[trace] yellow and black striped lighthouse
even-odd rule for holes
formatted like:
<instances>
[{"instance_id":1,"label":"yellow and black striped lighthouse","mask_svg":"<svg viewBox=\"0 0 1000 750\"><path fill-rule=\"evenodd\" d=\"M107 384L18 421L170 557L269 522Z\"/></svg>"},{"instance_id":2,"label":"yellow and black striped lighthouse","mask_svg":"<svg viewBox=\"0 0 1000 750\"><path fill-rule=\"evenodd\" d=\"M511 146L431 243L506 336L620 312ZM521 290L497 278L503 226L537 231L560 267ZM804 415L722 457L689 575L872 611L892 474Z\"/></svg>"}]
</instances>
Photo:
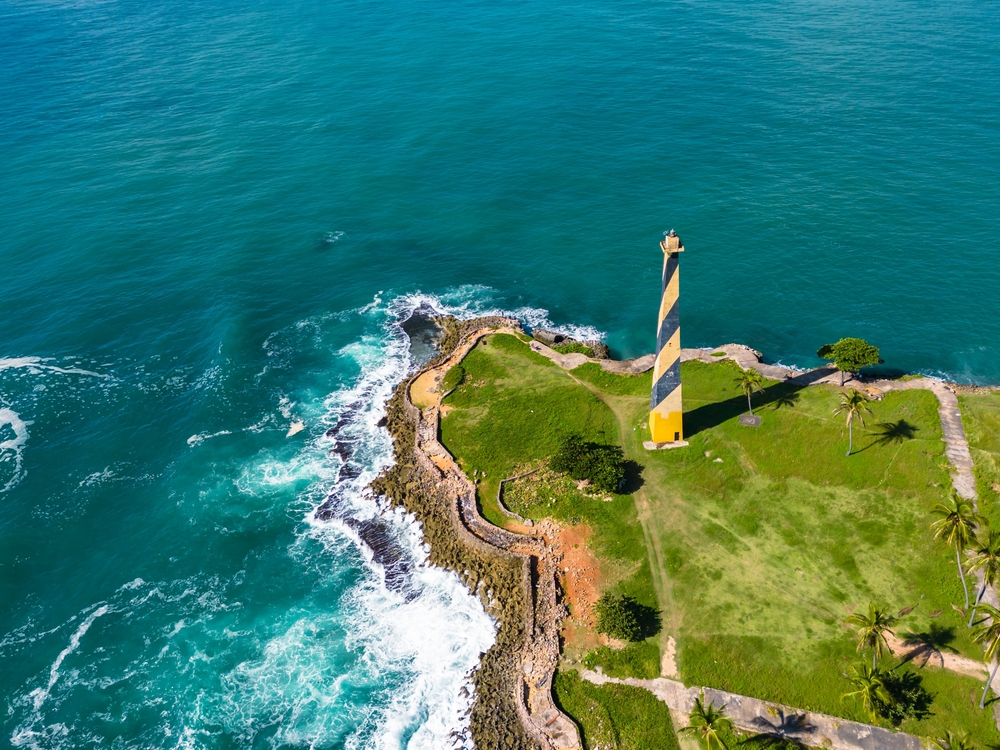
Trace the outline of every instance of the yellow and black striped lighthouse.
<instances>
[{"instance_id":1,"label":"yellow and black striped lighthouse","mask_svg":"<svg viewBox=\"0 0 1000 750\"><path fill-rule=\"evenodd\" d=\"M649 421L652 444L683 444L682 396L680 374L679 272L679 254L684 251L680 237L671 229L660 244L664 257L662 276L661 299L659 310L656 349Z\"/></svg>"}]
</instances>

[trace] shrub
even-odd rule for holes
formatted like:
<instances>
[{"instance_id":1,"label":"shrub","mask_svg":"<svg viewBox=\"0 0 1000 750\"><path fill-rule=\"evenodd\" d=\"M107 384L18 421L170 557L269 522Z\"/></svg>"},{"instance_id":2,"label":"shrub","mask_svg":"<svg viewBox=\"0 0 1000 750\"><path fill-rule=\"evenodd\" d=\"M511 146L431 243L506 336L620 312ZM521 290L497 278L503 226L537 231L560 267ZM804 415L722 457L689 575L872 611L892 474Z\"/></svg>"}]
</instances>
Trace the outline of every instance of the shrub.
<instances>
[{"instance_id":1,"label":"shrub","mask_svg":"<svg viewBox=\"0 0 1000 750\"><path fill-rule=\"evenodd\" d=\"M629 641L637 641L641 639L641 628L637 614L634 600L628 597L616 596L606 593L600 599L594 607L596 615L598 632L620 640Z\"/></svg>"},{"instance_id":2,"label":"shrub","mask_svg":"<svg viewBox=\"0 0 1000 750\"><path fill-rule=\"evenodd\" d=\"M879 714L890 721L895 727L907 719L911 718L919 720L926 718L929 714L929 708L932 702L932 697L922 685L922 678L918 675L909 671L900 672L894 671L888 674L884 680L886 690L893 700L892 704L879 704Z\"/></svg>"},{"instance_id":3,"label":"shrub","mask_svg":"<svg viewBox=\"0 0 1000 750\"><path fill-rule=\"evenodd\" d=\"M570 435L563 440L558 451L549 462L552 470L565 473L577 480L589 480L594 487L605 491L616 492L623 486L625 475L625 462L622 449L618 447L586 442L578 435Z\"/></svg>"}]
</instances>

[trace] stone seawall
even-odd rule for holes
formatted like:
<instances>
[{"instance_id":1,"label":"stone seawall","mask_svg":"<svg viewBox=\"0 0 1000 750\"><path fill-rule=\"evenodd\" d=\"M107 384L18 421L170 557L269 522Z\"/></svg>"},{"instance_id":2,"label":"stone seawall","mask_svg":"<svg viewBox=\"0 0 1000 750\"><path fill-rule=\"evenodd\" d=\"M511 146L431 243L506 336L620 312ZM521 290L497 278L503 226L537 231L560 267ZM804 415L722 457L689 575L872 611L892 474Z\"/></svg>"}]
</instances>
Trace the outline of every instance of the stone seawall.
<instances>
[{"instance_id":1,"label":"stone seawall","mask_svg":"<svg viewBox=\"0 0 1000 750\"><path fill-rule=\"evenodd\" d=\"M503 318L489 318L453 324L457 329L444 333L441 355L399 386L390 403L388 422L396 444L396 465L372 485L374 489L414 513L423 522L434 562L454 568L500 622L496 645L485 655L476 680L477 698L471 725L476 747L509 749L523 745L516 737L504 733L505 702L513 711L529 743L547 750L583 750L577 725L554 704L552 683L560 652L559 629L567 610L560 600L558 577L559 558L540 535L519 534L495 526L480 515L476 500L476 487L439 441L440 399L422 409L413 404L411 389L418 379L432 377L437 381L484 336L498 331L521 332L519 322ZM433 520L447 518L448 530L462 549L452 551L453 560L434 560L435 546L449 546L440 524ZM503 561L518 571L518 582L493 575L489 567L504 568ZM496 597L510 598L516 588L517 607ZM505 584L510 590L497 592L493 589Z\"/></svg>"}]
</instances>

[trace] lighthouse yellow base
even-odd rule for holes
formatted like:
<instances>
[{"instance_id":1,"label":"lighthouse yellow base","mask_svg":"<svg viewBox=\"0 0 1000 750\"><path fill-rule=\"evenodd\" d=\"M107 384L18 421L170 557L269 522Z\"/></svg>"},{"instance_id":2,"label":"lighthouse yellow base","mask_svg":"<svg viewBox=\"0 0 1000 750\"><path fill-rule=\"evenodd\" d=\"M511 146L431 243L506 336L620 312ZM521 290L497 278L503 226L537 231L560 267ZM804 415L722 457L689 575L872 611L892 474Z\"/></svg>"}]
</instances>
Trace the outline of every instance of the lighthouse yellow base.
<instances>
[{"instance_id":1,"label":"lighthouse yellow base","mask_svg":"<svg viewBox=\"0 0 1000 750\"><path fill-rule=\"evenodd\" d=\"M683 441L683 428L682 409L681 386L678 385L670 395L656 406L649 414L650 440L654 443L678 443Z\"/></svg>"}]
</instances>

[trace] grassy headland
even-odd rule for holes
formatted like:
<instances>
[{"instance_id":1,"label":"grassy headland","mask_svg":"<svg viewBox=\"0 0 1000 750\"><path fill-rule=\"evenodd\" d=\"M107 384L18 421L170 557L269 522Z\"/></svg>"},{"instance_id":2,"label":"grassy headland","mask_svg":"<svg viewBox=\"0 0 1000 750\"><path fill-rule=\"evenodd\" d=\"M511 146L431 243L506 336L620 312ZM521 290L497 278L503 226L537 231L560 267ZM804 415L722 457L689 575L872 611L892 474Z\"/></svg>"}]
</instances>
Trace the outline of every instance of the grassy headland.
<instances>
[{"instance_id":1,"label":"grassy headland","mask_svg":"<svg viewBox=\"0 0 1000 750\"><path fill-rule=\"evenodd\" d=\"M690 446L677 451L644 451L650 376L616 376L591 363L567 372L536 354L514 336L497 335L474 348L451 379L457 388L446 400L441 439L470 476L478 475L482 513L500 526L508 521L495 506L499 481L525 467L544 463L567 433L621 447L635 466L625 493L608 501L573 485L552 486L547 496L515 508L522 515L590 526L588 545L600 560L602 585L661 611L663 632L622 651L604 647L583 657L611 674L649 677L659 666L659 647L670 635L677 640L680 677L686 684L709 686L867 722L863 708L840 697L851 689L843 675L859 658L844 618L874 601L895 611L915 607L895 628L976 660L983 652L970 641L962 616L951 607L963 601L951 551L931 538L929 508L948 497L950 486L935 396L923 390L892 392L871 406L866 428L855 430L855 453L847 458L844 419L834 415L842 390L833 386L800 387L770 381L754 403L764 422L757 430L736 424L747 403L734 382L739 370L731 363L684 363L685 426ZM885 660L885 667L914 673L932 699L923 716L906 718L899 729L934 738L949 730L966 729L983 744L999 739L990 711L978 711L971 696L979 681L950 671ZM573 684L568 662L556 686L557 699L592 733L576 705L583 699L617 701L606 688ZM631 747L614 738L600 740L601 747ZM983 406L984 420L999 415Z\"/></svg>"}]
</instances>

